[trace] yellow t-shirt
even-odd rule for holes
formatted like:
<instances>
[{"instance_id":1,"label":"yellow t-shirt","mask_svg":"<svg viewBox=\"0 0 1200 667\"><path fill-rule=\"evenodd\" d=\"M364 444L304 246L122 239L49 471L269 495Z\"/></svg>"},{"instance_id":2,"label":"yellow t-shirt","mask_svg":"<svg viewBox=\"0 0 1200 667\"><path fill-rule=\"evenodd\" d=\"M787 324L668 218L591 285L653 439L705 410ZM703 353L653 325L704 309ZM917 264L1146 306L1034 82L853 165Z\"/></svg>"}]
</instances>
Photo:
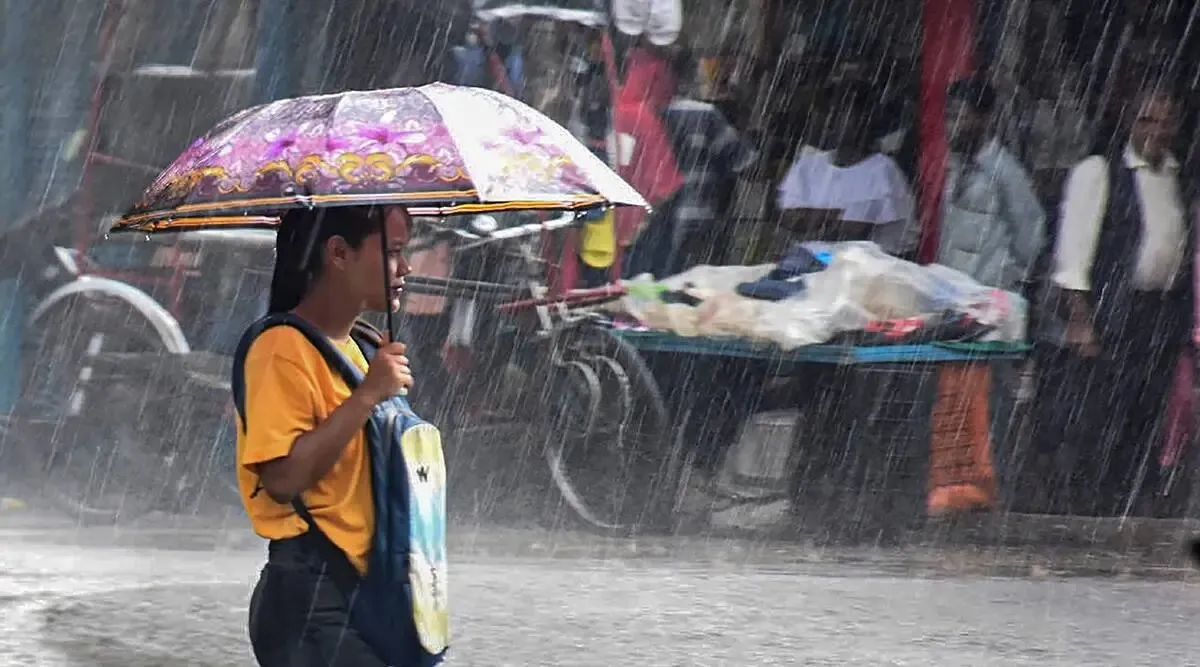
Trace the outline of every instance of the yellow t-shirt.
<instances>
[{"instance_id":1,"label":"yellow t-shirt","mask_svg":"<svg viewBox=\"0 0 1200 667\"><path fill-rule=\"evenodd\" d=\"M296 439L315 428L349 397L351 390L299 330L288 326L276 326L262 333L252 345L245 360L245 430L238 428L238 481L243 503L255 533L266 539L287 539L307 532L306 524L290 505L276 503L265 491L258 491L257 465L289 454ZM302 494L302 499L324 534L345 553L360 573L365 573L374 527L374 514L369 456L365 435L362 431L347 445L340 459L316 485ZM357 345L350 339L332 342L365 372L368 365Z\"/></svg>"}]
</instances>

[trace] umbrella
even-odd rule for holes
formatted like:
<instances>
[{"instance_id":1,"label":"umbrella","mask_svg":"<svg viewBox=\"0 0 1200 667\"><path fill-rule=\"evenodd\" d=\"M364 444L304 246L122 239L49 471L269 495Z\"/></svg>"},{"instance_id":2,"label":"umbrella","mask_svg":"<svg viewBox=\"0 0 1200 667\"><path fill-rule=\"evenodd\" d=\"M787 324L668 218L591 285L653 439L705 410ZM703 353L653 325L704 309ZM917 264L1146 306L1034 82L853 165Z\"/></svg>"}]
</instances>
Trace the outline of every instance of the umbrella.
<instances>
[{"instance_id":1,"label":"umbrella","mask_svg":"<svg viewBox=\"0 0 1200 667\"><path fill-rule=\"evenodd\" d=\"M141 198L109 231L165 232L217 228L274 227L279 214L288 209L346 205L402 205L413 215L441 215L517 210L580 211L606 205L647 206L644 199L560 125L512 97L484 89L434 84L423 86L286 99L251 108L229 118L193 144L153 182ZM389 333L395 337L393 317L388 318Z\"/></svg>"},{"instance_id":2,"label":"umbrella","mask_svg":"<svg viewBox=\"0 0 1200 667\"><path fill-rule=\"evenodd\" d=\"M415 215L443 215L518 210L583 210L605 205L647 206L642 197L561 126L518 100L484 89L432 84L424 86L285 99L246 110L219 124L209 135L193 143L146 191L142 198L112 226L111 231L177 231L195 228L273 226L279 213L288 208L345 205L403 205Z\"/></svg>"}]
</instances>

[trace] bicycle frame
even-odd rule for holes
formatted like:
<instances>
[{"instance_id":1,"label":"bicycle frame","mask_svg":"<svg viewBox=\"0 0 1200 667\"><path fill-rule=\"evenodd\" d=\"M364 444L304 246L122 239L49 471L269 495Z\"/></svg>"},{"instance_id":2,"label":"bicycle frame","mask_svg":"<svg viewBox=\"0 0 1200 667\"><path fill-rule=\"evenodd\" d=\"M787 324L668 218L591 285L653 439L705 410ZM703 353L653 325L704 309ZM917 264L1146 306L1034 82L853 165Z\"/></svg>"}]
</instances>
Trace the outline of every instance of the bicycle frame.
<instances>
[{"instance_id":1,"label":"bicycle frame","mask_svg":"<svg viewBox=\"0 0 1200 667\"><path fill-rule=\"evenodd\" d=\"M406 290L412 293L471 299L493 306L497 312L510 317L534 314L537 321L536 333L548 335L560 324L570 324L591 316L584 310L617 300L625 295L625 289L617 285L588 289L555 289L545 274L554 272L546 253L537 254L531 241L535 235L545 246L554 232L566 232L569 241L572 234L582 223L574 213L550 220L481 232L477 224L474 229L450 228L439 222L430 224L435 228L432 241L413 247L418 252L446 239L453 241L452 253L468 252L488 246L500 245L515 251L512 255L520 262L521 284L517 285L495 282L411 276L406 280ZM574 253L574 247L568 242L563 254Z\"/></svg>"},{"instance_id":2,"label":"bicycle frame","mask_svg":"<svg viewBox=\"0 0 1200 667\"><path fill-rule=\"evenodd\" d=\"M74 247L79 278L89 277L107 284L126 284L140 294L148 295L165 286L166 295L163 306L170 317L177 319L181 316L183 291L188 272L195 269L198 257L179 248L184 238L177 239L156 249L150 262L150 269L166 269L165 275L153 275L143 270L106 267L88 259L94 242L105 235L96 233L101 228L90 221L96 220L94 167L101 164L136 170L152 177L161 171L159 166L141 164L101 152L98 148L106 82L111 73L117 46L115 36L125 10L120 0L106 0L100 27L98 60L83 143L84 147L80 183L68 205L74 207L76 220ZM133 293L123 289L120 294Z\"/></svg>"}]
</instances>

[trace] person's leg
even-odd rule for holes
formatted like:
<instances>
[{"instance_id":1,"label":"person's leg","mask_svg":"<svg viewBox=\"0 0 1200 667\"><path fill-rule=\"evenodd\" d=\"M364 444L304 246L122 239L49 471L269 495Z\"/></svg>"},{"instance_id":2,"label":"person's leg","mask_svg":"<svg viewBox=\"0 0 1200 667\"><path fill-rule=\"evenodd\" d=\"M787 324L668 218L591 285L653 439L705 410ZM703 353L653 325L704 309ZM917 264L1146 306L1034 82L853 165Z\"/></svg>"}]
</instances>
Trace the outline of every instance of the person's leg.
<instances>
[{"instance_id":1,"label":"person's leg","mask_svg":"<svg viewBox=\"0 0 1200 667\"><path fill-rule=\"evenodd\" d=\"M1137 404L1131 413L1127 427L1127 438L1133 460L1125 476L1128 490L1124 513L1152 516L1170 511L1159 503L1165 501L1163 484L1165 480L1158 456L1164 443L1166 410L1174 383L1174 369L1176 358L1171 355L1154 355L1160 357L1169 357L1147 364L1156 372L1147 378Z\"/></svg>"},{"instance_id":2,"label":"person's leg","mask_svg":"<svg viewBox=\"0 0 1200 667\"><path fill-rule=\"evenodd\" d=\"M298 649L296 663L305 667L386 667L384 663L365 642L350 624L349 600L328 576L318 576L313 582L310 595L301 596L299 601L309 603L304 634Z\"/></svg>"},{"instance_id":3,"label":"person's leg","mask_svg":"<svg viewBox=\"0 0 1200 667\"><path fill-rule=\"evenodd\" d=\"M1146 381L1144 366L1147 362L1138 337L1130 332L1125 332L1118 336L1109 336L1102 353L1103 359L1098 362L1104 380L1092 387L1090 399L1094 406L1089 417L1089 431L1096 433L1088 460L1093 486L1096 491L1096 513L1101 516L1121 516L1128 512L1134 472L1139 468L1140 446L1136 441L1140 428L1137 412Z\"/></svg>"},{"instance_id":4,"label":"person's leg","mask_svg":"<svg viewBox=\"0 0 1200 667\"><path fill-rule=\"evenodd\" d=\"M604 287L610 283L609 274L609 268L598 268L590 266L581 261L579 275L579 287L587 289Z\"/></svg>"},{"instance_id":5,"label":"person's leg","mask_svg":"<svg viewBox=\"0 0 1200 667\"><path fill-rule=\"evenodd\" d=\"M1129 494L1127 504L1134 513L1156 515L1171 512L1166 503L1164 483L1167 479L1162 473L1158 456L1164 446L1167 408L1174 387L1177 364L1188 334L1188 326L1184 321L1184 315L1169 300L1158 305L1155 313L1147 313L1145 322L1153 322L1154 326L1146 327L1140 355L1141 388L1126 425L1126 437L1134 459L1125 476Z\"/></svg>"},{"instance_id":6,"label":"person's leg","mask_svg":"<svg viewBox=\"0 0 1200 667\"><path fill-rule=\"evenodd\" d=\"M676 217L672 216L668 221L669 228L660 251L660 263L655 268L656 275L660 278L676 275L682 271L686 263L685 250L685 245L688 235L687 230Z\"/></svg>"},{"instance_id":7,"label":"person's leg","mask_svg":"<svg viewBox=\"0 0 1200 667\"><path fill-rule=\"evenodd\" d=\"M1068 350L1056 350L1047 354L1038 368L1034 404L1033 477L1018 483L1018 487L1028 490L1029 504L1052 513L1092 514L1096 512L1098 468L1100 463L1098 442L1106 423L1105 407L1099 397L1105 390L1102 385L1102 364L1092 359L1083 358Z\"/></svg>"},{"instance_id":8,"label":"person's leg","mask_svg":"<svg viewBox=\"0 0 1200 667\"><path fill-rule=\"evenodd\" d=\"M650 216L644 228L632 246L626 250L623 260L623 275L628 279L644 273L651 273L657 280L667 277L672 252L674 227L674 210L676 198L672 198L658 206Z\"/></svg>"},{"instance_id":9,"label":"person's leg","mask_svg":"<svg viewBox=\"0 0 1200 667\"><path fill-rule=\"evenodd\" d=\"M1016 471L1026 454L1027 442L1021 437L1024 410L1018 410L1018 392L1023 362L999 362L992 365L992 383L989 404L990 437L996 478L1002 495L1001 502L1007 505Z\"/></svg>"},{"instance_id":10,"label":"person's leg","mask_svg":"<svg viewBox=\"0 0 1200 667\"><path fill-rule=\"evenodd\" d=\"M624 277L632 278L647 272L659 278L661 248L664 244L663 235L669 232L668 226L662 216L656 211L650 218L639 236L627 250L624 256Z\"/></svg>"},{"instance_id":11,"label":"person's leg","mask_svg":"<svg viewBox=\"0 0 1200 667\"><path fill-rule=\"evenodd\" d=\"M621 258L621 276L627 280L647 272L645 268L648 264L647 239L652 231L647 227L630 246L624 248Z\"/></svg>"},{"instance_id":12,"label":"person's leg","mask_svg":"<svg viewBox=\"0 0 1200 667\"><path fill-rule=\"evenodd\" d=\"M1157 295L1146 295L1132 305L1130 315L1119 332L1110 332L1105 347L1106 363L1109 369L1109 378L1105 388L1111 417L1098 453L1103 456L1104 464L1099 484L1106 513L1119 516L1142 511L1138 501L1143 488L1156 486L1157 463L1151 455L1161 441L1161 420L1172 383L1178 347L1173 315Z\"/></svg>"},{"instance_id":13,"label":"person's leg","mask_svg":"<svg viewBox=\"0 0 1200 667\"><path fill-rule=\"evenodd\" d=\"M1032 411L1033 426L1030 450L1021 462L1019 472L1015 473L1009 487L1013 498L1012 510L1020 512L1050 512L1061 511L1062 503L1058 501L1068 492L1069 469L1062 466L1062 453L1068 419L1057 394L1066 383L1069 356L1061 350L1047 346L1035 346L1033 353L1036 365Z\"/></svg>"},{"instance_id":14,"label":"person's leg","mask_svg":"<svg viewBox=\"0 0 1200 667\"><path fill-rule=\"evenodd\" d=\"M676 196L664 203L656 210L655 221L659 228L658 235L653 253L652 262L650 269L659 280L678 274L681 258L679 254L681 238L679 232L676 212L680 196Z\"/></svg>"}]
</instances>

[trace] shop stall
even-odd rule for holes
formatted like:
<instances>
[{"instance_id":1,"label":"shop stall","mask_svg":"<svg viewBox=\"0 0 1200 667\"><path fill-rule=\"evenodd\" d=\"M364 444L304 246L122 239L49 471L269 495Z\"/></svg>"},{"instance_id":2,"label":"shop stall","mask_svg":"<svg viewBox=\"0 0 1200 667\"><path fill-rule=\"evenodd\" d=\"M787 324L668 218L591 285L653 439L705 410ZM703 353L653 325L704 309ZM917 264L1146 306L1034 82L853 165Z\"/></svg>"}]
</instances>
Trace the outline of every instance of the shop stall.
<instances>
[{"instance_id":1,"label":"shop stall","mask_svg":"<svg viewBox=\"0 0 1200 667\"><path fill-rule=\"evenodd\" d=\"M954 508L934 487L958 484L946 469L964 464L963 476L982 475L984 487L995 484L992 464L968 460L980 456L978 434L960 425L981 413L987 419L987 406L956 405L961 414L941 419L961 426L938 434L932 427L936 392L952 390L937 370L1013 364L1024 357L1025 303L1021 296L980 285L964 275L937 265L922 266L885 255L873 243L797 244L781 262L754 266L699 267L662 281L630 280L612 334L637 348L649 362L674 421L673 438L660 457L666 487L672 487L675 499L660 506L681 509L689 489L722 496L721 479L735 459L757 471L741 473L755 478L789 477L786 487L767 499L788 499L801 508L819 508L828 516L842 516L834 501L864 511L863 492L893 494L887 508L907 507L906 521ZM794 422L766 437L756 425L764 418ZM759 463L748 463L747 446L758 451ZM745 501L760 502L763 494L743 494ZM994 501L994 488L983 489L985 496Z\"/></svg>"},{"instance_id":2,"label":"shop stall","mask_svg":"<svg viewBox=\"0 0 1200 667\"><path fill-rule=\"evenodd\" d=\"M921 478L901 485L920 498L909 506L908 519L959 506L931 492L934 487L978 487L981 507L995 502L995 478L986 436L944 427L955 420L988 419L987 405L964 405L955 415L935 414L934 395L956 391L948 385L984 366L1010 363L1025 356L1025 306L1021 296L992 290L938 267L925 267L885 257L873 246L853 244L828 250L821 266L787 276L785 253L796 250L794 231L780 224L774 202L778 181L803 145L823 149L832 117L818 113L821 92L834 80L857 79L879 90L881 135L892 135L887 150L909 175L919 200L917 211L922 230L921 258L928 260L937 244L937 218L945 158L942 109L946 85L974 70L975 6L969 0L928 0L859 7L852 2L795 5L788 3L733 3L724 13L741 19L739 30L725 30L726 22L714 21L696 51L712 80L707 97L757 141L763 159L739 185L740 196L725 224L737 226L738 247L729 257L742 266L701 268L661 281L625 281L628 292L612 335L639 350L655 374L674 424L672 441L645 464L661 469L658 511L677 512L698 477L711 493L736 444L753 437L757 417L785 412L794 424L769 448L787 452L785 497L831 516L843 517L827 490L837 489L850 509L864 489L895 490L897 481L884 479L905 459ZM584 497L590 472L580 463L575 472ZM781 459L764 451L764 462Z\"/></svg>"}]
</instances>

